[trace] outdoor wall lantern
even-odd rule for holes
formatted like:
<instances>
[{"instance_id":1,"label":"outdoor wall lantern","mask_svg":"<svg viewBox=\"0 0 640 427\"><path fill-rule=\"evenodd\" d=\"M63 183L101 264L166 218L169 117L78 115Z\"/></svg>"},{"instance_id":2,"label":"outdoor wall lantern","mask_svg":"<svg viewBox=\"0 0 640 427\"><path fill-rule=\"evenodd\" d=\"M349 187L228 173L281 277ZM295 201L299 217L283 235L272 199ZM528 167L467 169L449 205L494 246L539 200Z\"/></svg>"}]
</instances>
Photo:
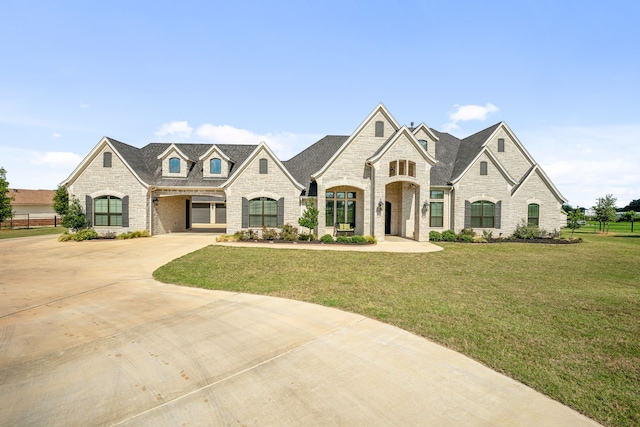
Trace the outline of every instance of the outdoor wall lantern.
<instances>
[{"instance_id":1,"label":"outdoor wall lantern","mask_svg":"<svg viewBox=\"0 0 640 427\"><path fill-rule=\"evenodd\" d=\"M159 205L158 204L158 198L153 198L153 199L152 201L155 206Z\"/></svg>"},{"instance_id":2,"label":"outdoor wall lantern","mask_svg":"<svg viewBox=\"0 0 640 427\"><path fill-rule=\"evenodd\" d=\"M382 200L380 200L378 204L378 209L381 210L382 210L384 204Z\"/></svg>"},{"instance_id":3,"label":"outdoor wall lantern","mask_svg":"<svg viewBox=\"0 0 640 427\"><path fill-rule=\"evenodd\" d=\"M426 201L425 201L422 206L423 212L427 212L429 207L429 203Z\"/></svg>"}]
</instances>

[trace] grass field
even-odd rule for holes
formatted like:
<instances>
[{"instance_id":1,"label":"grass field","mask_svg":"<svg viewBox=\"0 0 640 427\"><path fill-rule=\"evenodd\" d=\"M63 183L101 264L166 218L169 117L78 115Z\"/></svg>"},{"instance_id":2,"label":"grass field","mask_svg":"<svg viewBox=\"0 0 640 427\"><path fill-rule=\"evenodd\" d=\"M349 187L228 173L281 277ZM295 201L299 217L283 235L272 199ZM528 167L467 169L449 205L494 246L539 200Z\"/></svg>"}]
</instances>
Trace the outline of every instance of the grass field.
<instances>
[{"instance_id":1,"label":"grass field","mask_svg":"<svg viewBox=\"0 0 640 427\"><path fill-rule=\"evenodd\" d=\"M169 263L156 271L153 276L161 281L199 287L278 296L335 307L390 323L470 356L607 425L622 426L640 426L640 235L613 235L593 234L583 228L575 233L586 242L573 245L555 245L504 243L498 244L442 244L444 251L425 254L399 254L265 249L210 246Z\"/></svg>"},{"instance_id":2,"label":"grass field","mask_svg":"<svg viewBox=\"0 0 640 427\"><path fill-rule=\"evenodd\" d=\"M56 234L61 234L68 230L64 227L58 226L60 227L42 227L25 229L5 229L7 228L0 229L0 239L37 236L43 235Z\"/></svg>"},{"instance_id":3,"label":"grass field","mask_svg":"<svg viewBox=\"0 0 640 427\"><path fill-rule=\"evenodd\" d=\"M607 232L626 233L631 233L631 222L612 222L607 224ZM580 230L584 231L599 232L599 223L591 221L587 221L587 225L583 226ZM640 234L640 222L635 222L633 225L633 234Z\"/></svg>"}]
</instances>

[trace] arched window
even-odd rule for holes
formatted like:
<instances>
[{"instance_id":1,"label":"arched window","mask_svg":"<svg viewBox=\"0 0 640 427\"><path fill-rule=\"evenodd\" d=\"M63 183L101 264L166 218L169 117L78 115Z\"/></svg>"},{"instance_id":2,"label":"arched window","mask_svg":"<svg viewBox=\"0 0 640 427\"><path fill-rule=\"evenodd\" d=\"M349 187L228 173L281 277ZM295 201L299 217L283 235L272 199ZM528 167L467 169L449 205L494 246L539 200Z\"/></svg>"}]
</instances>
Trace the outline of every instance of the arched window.
<instances>
[{"instance_id":1,"label":"arched window","mask_svg":"<svg viewBox=\"0 0 640 427\"><path fill-rule=\"evenodd\" d=\"M470 221L471 228L494 228L495 204L488 201L478 201L471 204L471 223Z\"/></svg>"},{"instance_id":2,"label":"arched window","mask_svg":"<svg viewBox=\"0 0 640 427\"><path fill-rule=\"evenodd\" d=\"M221 159L217 158L213 158L210 162L210 173L213 174L221 174Z\"/></svg>"},{"instance_id":3,"label":"arched window","mask_svg":"<svg viewBox=\"0 0 640 427\"><path fill-rule=\"evenodd\" d=\"M174 157L169 160L169 172L172 173L180 173L180 160L181 159Z\"/></svg>"},{"instance_id":4,"label":"arched window","mask_svg":"<svg viewBox=\"0 0 640 427\"><path fill-rule=\"evenodd\" d=\"M276 200L264 197L249 200L249 227L277 227L278 202Z\"/></svg>"},{"instance_id":5,"label":"arched window","mask_svg":"<svg viewBox=\"0 0 640 427\"><path fill-rule=\"evenodd\" d=\"M539 205L537 204L529 204L528 207L528 224L534 225L537 226L539 225Z\"/></svg>"},{"instance_id":6,"label":"arched window","mask_svg":"<svg viewBox=\"0 0 640 427\"><path fill-rule=\"evenodd\" d=\"M102 196L94 199L94 226L122 226L122 199L112 196Z\"/></svg>"}]
</instances>

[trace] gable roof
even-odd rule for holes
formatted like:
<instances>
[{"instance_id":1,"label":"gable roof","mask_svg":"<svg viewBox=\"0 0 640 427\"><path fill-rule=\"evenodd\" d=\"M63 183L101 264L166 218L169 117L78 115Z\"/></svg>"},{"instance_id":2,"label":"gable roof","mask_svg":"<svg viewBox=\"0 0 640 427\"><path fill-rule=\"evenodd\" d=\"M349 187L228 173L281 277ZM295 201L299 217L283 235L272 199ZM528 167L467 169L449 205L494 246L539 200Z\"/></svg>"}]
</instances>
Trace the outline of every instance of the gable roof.
<instances>
[{"instance_id":1,"label":"gable roof","mask_svg":"<svg viewBox=\"0 0 640 427\"><path fill-rule=\"evenodd\" d=\"M500 122L494 125L468 137L461 140L451 176L450 181L455 182L460 179L464 173L475 161L477 157L479 157L486 143L490 137L501 124Z\"/></svg>"},{"instance_id":2,"label":"gable roof","mask_svg":"<svg viewBox=\"0 0 640 427\"><path fill-rule=\"evenodd\" d=\"M514 196L518 191L534 173L534 172L538 174L543 181L552 192L556 198L561 202L559 203L565 203L567 200L559 191L538 164L534 164L523 176L518 184L511 190L511 195Z\"/></svg>"},{"instance_id":3,"label":"gable roof","mask_svg":"<svg viewBox=\"0 0 640 427\"><path fill-rule=\"evenodd\" d=\"M283 162L285 166L291 173L298 182L310 189L311 181L311 175L322 168L328 161L340 148L349 137L347 136L328 135L318 141L306 149L290 159Z\"/></svg>"},{"instance_id":4,"label":"gable roof","mask_svg":"<svg viewBox=\"0 0 640 427\"><path fill-rule=\"evenodd\" d=\"M450 183L452 173L461 141L448 133L444 133L431 129L432 132L439 138L438 142L435 146L435 158L437 159L437 163L431 167L430 180L432 186L446 186Z\"/></svg>"},{"instance_id":5,"label":"gable roof","mask_svg":"<svg viewBox=\"0 0 640 427\"><path fill-rule=\"evenodd\" d=\"M413 133L405 126L403 126L378 149L367 161L373 163L377 161L388 151L391 146L393 146L400 137L400 136L405 135L416 149L423 157L424 159L432 165L436 163L436 161L427 151L423 149Z\"/></svg>"},{"instance_id":6,"label":"gable roof","mask_svg":"<svg viewBox=\"0 0 640 427\"><path fill-rule=\"evenodd\" d=\"M12 199L11 204L14 205L53 205L53 198L55 194L55 190L46 190L38 189L40 190L18 189L8 189L8 193L7 196Z\"/></svg>"},{"instance_id":7,"label":"gable roof","mask_svg":"<svg viewBox=\"0 0 640 427\"><path fill-rule=\"evenodd\" d=\"M316 172L311 174L311 178L314 180L323 174L348 146L373 119L376 114L380 113L384 115L396 131L401 127L384 105L385 104L380 103L345 141L342 145L322 167Z\"/></svg>"}]
</instances>

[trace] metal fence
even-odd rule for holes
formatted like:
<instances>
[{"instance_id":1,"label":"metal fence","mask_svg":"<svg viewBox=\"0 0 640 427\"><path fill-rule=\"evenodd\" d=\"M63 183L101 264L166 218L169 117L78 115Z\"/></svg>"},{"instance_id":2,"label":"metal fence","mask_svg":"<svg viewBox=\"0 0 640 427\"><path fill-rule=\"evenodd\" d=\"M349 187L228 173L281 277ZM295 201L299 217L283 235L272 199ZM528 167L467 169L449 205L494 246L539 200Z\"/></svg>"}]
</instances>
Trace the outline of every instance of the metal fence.
<instances>
[{"instance_id":1,"label":"metal fence","mask_svg":"<svg viewBox=\"0 0 640 427\"><path fill-rule=\"evenodd\" d=\"M0 228L14 229L19 228L29 228L51 226L56 227L61 225L61 217L55 214L41 214L43 213L32 214L26 213L28 214L15 214L11 217L6 219L2 222L0 222Z\"/></svg>"}]
</instances>

